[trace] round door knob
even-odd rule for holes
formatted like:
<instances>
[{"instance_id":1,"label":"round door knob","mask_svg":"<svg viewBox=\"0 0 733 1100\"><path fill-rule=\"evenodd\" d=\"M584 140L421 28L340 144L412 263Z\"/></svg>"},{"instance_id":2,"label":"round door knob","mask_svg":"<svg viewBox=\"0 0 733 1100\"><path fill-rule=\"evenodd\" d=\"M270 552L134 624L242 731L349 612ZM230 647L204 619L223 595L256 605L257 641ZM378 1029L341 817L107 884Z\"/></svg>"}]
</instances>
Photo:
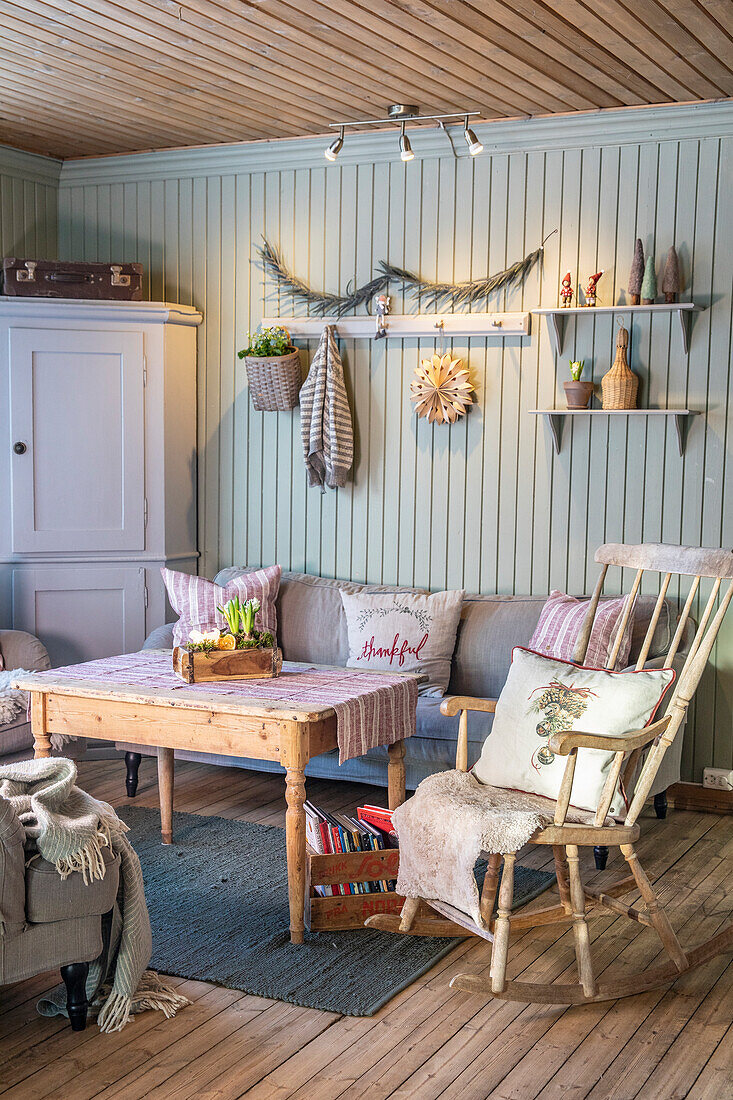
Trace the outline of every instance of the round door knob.
<instances>
[{"instance_id":1,"label":"round door knob","mask_svg":"<svg viewBox=\"0 0 733 1100\"><path fill-rule=\"evenodd\" d=\"M23 441L18 441L14 443L13 449L15 454L20 455L25 454L27 450L27 446Z\"/></svg>"}]
</instances>

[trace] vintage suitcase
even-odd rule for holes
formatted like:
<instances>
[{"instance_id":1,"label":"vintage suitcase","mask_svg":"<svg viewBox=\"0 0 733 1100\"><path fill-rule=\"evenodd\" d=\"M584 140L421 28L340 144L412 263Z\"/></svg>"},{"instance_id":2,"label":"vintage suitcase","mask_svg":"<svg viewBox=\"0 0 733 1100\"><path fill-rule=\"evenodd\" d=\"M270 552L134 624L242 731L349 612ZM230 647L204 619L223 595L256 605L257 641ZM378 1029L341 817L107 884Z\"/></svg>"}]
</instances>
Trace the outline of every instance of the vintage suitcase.
<instances>
[{"instance_id":1,"label":"vintage suitcase","mask_svg":"<svg viewBox=\"0 0 733 1100\"><path fill-rule=\"evenodd\" d=\"M2 290L5 295L30 297L51 297L93 300L142 301L142 284L143 266L137 263L115 264L5 258L3 262L3 283Z\"/></svg>"}]
</instances>

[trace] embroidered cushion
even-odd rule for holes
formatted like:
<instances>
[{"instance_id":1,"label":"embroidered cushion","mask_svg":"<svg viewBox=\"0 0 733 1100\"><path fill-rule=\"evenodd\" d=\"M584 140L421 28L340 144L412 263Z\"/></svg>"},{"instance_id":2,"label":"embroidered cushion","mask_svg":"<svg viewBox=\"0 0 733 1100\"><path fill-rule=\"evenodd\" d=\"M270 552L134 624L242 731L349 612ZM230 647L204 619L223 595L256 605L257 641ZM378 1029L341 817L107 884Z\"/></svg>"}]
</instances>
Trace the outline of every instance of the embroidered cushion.
<instances>
[{"instance_id":1,"label":"embroidered cushion","mask_svg":"<svg viewBox=\"0 0 733 1100\"><path fill-rule=\"evenodd\" d=\"M192 629L204 631L225 627L225 620L216 607L224 605L236 595L243 601L256 597L260 603L260 610L255 617L255 627L259 630L269 630L276 636L277 624L275 604L281 578L281 566L275 565L239 575L221 586L205 578L163 568L161 570L171 605L180 617L174 627L173 643L176 647L186 642Z\"/></svg>"},{"instance_id":2,"label":"embroidered cushion","mask_svg":"<svg viewBox=\"0 0 733 1100\"><path fill-rule=\"evenodd\" d=\"M528 649L562 660L572 661L576 644L591 600L578 599L554 589L543 607L538 624L528 644ZM588 667L604 668L611 653L627 597L604 599L598 603L584 664ZM616 668L624 668L627 663L631 647L635 609L631 611L616 661Z\"/></svg>"},{"instance_id":3,"label":"embroidered cushion","mask_svg":"<svg viewBox=\"0 0 733 1100\"><path fill-rule=\"evenodd\" d=\"M564 730L619 736L642 728L650 722L675 675L672 669L613 672L579 666L569 662L555 660L518 646L513 652L509 674L498 701L492 728L473 771L476 777L485 784L557 798L567 758L552 753L548 746L549 737ZM578 808L596 810L614 753L595 749L579 749L570 804ZM618 789L611 804L610 814L619 815L624 803Z\"/></svg>"},{"instance_id":4,"label":"embroidered cushion","mask_svg":"<svg viewBox=\"0 0 733 1100\"><path fill-rule=\"evenodd\" d=\"M390 593L366 594L341 594L346 617L349 648L347 667L399 671L418 671L428 674L429 680L419 686L419 693L425 695L443 695L449 683L452 658L464 595L463 589L429 595Z\"/></svg>"}]
</instances>

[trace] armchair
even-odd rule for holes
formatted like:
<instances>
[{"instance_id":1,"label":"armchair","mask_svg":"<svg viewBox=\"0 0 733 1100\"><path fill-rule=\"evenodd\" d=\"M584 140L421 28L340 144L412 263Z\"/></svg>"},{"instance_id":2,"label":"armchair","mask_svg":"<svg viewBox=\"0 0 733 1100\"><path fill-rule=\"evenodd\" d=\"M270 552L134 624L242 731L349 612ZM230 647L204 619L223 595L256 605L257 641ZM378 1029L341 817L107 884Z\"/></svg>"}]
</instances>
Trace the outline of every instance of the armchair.
<instances>
[{"instance_id":1,"label":"armchair","mask_svg":"<svg viewBox=\"0 0 733 1100\"><path fill-rule=\"evenodd\" d=\"M81 872L74 872L62 880L55 868L39 856L29 859L25 831L10 802L0 795L0 986L20 981L47 970L59 968L67 992L67 1008L72 1030L84 1030L88 1007L86 985L89 963L108 948L112 914L118 887L120 857L108 851L105 856L108 867L104 878L84 884Z\"/></svg>"}]
</instances>

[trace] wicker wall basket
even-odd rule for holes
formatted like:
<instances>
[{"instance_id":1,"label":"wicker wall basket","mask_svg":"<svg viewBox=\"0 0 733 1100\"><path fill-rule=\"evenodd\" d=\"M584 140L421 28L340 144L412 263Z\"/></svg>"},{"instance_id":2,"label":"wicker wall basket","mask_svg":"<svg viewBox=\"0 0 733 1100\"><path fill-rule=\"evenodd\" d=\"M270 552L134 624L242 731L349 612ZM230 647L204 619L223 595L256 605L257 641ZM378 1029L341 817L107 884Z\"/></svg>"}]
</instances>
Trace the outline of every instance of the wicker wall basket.
<instances>
[{"instance_id":1,"label":"wicker wall basket","mask_svg":"<svg viewBox=\"0 0 733 1100\"><path fill-rule=\"evenodd\" d=\"M299 354L298 349L292 348L287 354L280 356L254 357L248 356L244 358L252 402L256 411L284 411L294 408L298 403L298 397L302 382L302 378Z\"/></svg>"}]
</instances>

